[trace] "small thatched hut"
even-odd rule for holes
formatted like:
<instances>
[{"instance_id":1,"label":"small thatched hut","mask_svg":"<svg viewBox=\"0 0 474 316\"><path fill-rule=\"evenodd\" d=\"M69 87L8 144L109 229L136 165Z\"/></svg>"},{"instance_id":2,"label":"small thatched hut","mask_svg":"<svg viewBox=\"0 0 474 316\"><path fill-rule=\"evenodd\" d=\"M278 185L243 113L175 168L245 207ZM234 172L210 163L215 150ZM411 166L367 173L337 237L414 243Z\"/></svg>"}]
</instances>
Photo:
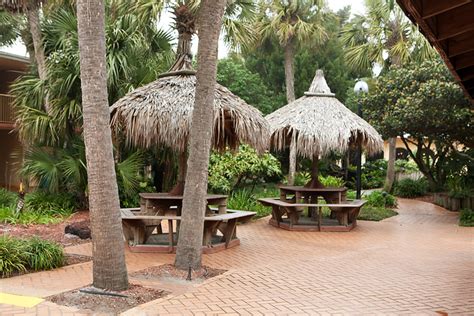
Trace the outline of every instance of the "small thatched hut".
<instances>
[{"instance_id":1,"label":"small thatched hut","mask_svg":"<svg viewBox=\"0 0 474 316\"><path fill-rule=\"evenodd\" d=\"M358 145L360 142L369 154L381 151L383 147L383 141L380 135L371 125L348 109L339 101L335 97L326 82L322 70L317 70L309 91L302 97L270 114L266 118L270 124L271 146L277 150L283 150L291 145L295 153L307 158L313 159L312 181L307 186L316 187L320 186L317 175L318 171L317 167L319 156L323 156L333 151L344 152L352 145Z\"/></svg>"},{"instance_id":2,"label":"small thatched hut","mask_svg":"<svg viewBox=\"0 0 474 316\"><path fill-rule=\"evenodd\" d=\"M123 133L128 143L143 148L148 148L159 145L164 145L180 153L180 172L178 176L178 183L172 193L181 194L184 187L186 160L186 151L191 124L194 104L196 81L195 71L190 66L189 56L178 54L177 62L168 73L161 75L159 79L131 92L111 106L111 123L114 130ZM236 149L240 143L247 143L260 152L264 151L268 146L269 132L269 126L260 111L251 106L224 87L217 83L215 91L214 112L209 114L214 116L213 133L213 147L222 150L226 148Z\"/></svg>"}]
</instances>

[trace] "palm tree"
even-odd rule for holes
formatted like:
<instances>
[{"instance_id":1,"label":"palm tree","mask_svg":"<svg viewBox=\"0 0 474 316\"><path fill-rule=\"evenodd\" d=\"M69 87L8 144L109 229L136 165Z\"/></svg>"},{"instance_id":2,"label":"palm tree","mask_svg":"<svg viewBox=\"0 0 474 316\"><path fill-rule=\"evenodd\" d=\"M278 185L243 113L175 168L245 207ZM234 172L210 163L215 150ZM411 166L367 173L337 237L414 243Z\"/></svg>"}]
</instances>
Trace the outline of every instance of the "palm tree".
<instances>
[{"instance_id":1,"label":"palm tree","mask_svg":"<svg viewBox=\"0 0 474 316\"><path fill-rule=\"evenodd\" d=\"M199 11L198 24L199 35L197 80L195 96L195 102L190 133L189 154L188 165L184 191L182 218L175 262L176 267L180 269L197 269L201 267L203 229L206 204L205 198L207 191L208 169L212 132L213 107L215 92L217 65L217 52L218 42L226 0L203 0Z\"/></svg>"},{"instance_id":2,"label":"palm tree","mask_svg":"<svg viewBox=\"0 0 474 316\"><path fill-rule=\"evenodd\" d=\"M258 41L262 42L276 38L280 44L284 51L285 82L287 102L289 103L295 100L294 83L294 63L295 53L298 45L304 42L308 42L312 45L319 45L327 38L327 34L324 28L324 21L325 15L324 10L325 0L279 0L275 1L263 0L260 3L260 16L257 23L257 32L260 36ZM289 167L288 184L293 185L296 171L296 143L292 141L290 147Z\"/></svg>"},{"instance_id":3,"label":"palm tree","mask_svg":"<svg viewBox=\"0 0 474 316\"><path fill-rule=\"evenodd\" d=\"M0 7L12 12L23 12L26 16L27 21L34 49L34 54L39 77L44 83L47 79L46 59L43 44L43 38L41 33L40 18L40 9L44 1L42 0L0 0ZM44 101L44 107L49 114L50 109L49 102L46 94Z\"/></svg>"},{"instance_id":4,"label":"palm tree","mask_svg":"<svg viewBox=\"0 0 474 316\"><path fill-rule=\"evenodd\" d=\"M105 28L104 16L105 8L103 0L98 1L77 0L78 35L80 60L84 139L86 148L89 200L93 248L93 286L100 288L118 291L128 288L128 278L125 260L123 237L117 182L115 173L111 131L109 125L110 116L108 103L106 59Z\"/></svg>"},{"instance_id":5,"label":"palm tree","mask_svg":"<svg viewBox=\"0 0 474 316\"><path fill-rule=\"evenodd\" d=\"M401 9L395 4L393 0L366 0L367 15L362 16L358 15L342 30L341 39L347 48L345 54L347 64L356 70L363 70L372 69L376 64L382 65L385 70L391 65L399 67L411 60L423 60L433 56L434 51L424 37L419 33L417 29L405 16ZM395 174L395 164L396 138L389 138L389 156L386 180L384 187L385 191L390 192L393 185ZM389 57L384 59L385 54Z\"/></svg>"}]
</instances>

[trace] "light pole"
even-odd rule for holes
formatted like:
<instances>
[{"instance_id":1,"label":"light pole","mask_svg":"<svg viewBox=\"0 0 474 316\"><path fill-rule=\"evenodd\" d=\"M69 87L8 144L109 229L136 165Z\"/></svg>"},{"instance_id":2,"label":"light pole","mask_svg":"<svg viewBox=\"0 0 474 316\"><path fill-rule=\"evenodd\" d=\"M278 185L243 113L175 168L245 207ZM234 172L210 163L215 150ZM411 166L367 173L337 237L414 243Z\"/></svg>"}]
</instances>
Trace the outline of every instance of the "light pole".
<instances>
[{"instance_id":1,"label":"light pole","mask_svg":"<svg viewBox=\"0 0 474 316\"><path fill-rule=\"evenodd\" d=\"M358 142L357 155L357 160L356 183L356 199L360 199L361 197L361 165L362 149L362 145L360 141ZM355 84L354 88L354 92L359 96L358 101L358 105L357 112L358 116L362 118L362 106L360 96L360 94L364 93L368 93L369 89L367 83L364 81L360 80Z\"/></svg>"}]
</instances>

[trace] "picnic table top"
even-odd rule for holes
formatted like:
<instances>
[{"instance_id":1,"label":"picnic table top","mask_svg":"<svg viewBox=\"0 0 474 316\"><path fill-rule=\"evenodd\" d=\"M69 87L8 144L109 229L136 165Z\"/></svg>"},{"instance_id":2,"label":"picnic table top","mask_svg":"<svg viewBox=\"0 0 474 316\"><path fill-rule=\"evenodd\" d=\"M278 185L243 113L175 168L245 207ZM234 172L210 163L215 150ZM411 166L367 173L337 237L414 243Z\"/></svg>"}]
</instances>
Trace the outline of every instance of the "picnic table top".
<instances>
[{"instance_id":1,"label":"picnic table top","mask_svg":"<svg viewBox=\"0 0 474 316\"><path fill-rule=\"evenodd\" d=\"M172 195L168 193L139 193L139 196L145 199L156 200L181 200L183 199L183 195ZM228 197L227 195L209 194L207 194L206 197L207 200L220 199L224 199Z\"/></svg>"},{"instance_id":2,"label":"picnic table top","mask_svg":"<svg viewBox=\"0 0 474 316\"><path fill-rule=\"evenodd\" d=\"M364 205L368 201L364 200L351 200L345 201L341 203L291 203L284 201L282 201L278 198L261 198L257 200L265 204L272 204L284 207L320 207L324 206L329 207L341 207L345 208L354 207L359 207Z\"/></svg>"},{"instance_id":3,"label":"picnic table top","mask_svg":"<svg viewBox=\"0 0 474 316\"><path fill-rule=\"evenodd\" d=\"M132 212L140 210L138 209L123 208L125 209L121 209L121 213L122 219L134 220L141 219L146 219L175 220L181 220L181 216L169 215L145 215L135 214ZM205 221L219 221L249 217L255 216L256 212L245 211L235 210L228 210L228 212L224 214L209 214L205 216Z\"/></svg>"},{"instance_id":4,"label":"picnic table top","mask_svg":"<svg viewBox=\"0 0 474 316\"><path fill-rule=\"evenodd\" d=\"M315 188L300 186L279 186L280 191L281 190L299 192L343 192L347 191L347 187L333 187Z\"/></svg>"}]
</instances>

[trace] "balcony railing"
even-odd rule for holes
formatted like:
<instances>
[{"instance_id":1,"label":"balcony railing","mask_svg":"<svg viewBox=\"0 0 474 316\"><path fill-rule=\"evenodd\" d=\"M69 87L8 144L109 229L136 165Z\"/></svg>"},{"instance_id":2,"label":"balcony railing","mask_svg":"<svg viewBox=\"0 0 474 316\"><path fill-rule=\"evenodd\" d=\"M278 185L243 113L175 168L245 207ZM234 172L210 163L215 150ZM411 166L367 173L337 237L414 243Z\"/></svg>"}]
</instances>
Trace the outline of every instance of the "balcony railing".
<instances>
[{"instance_id":1,"label":"balcony railing","mask_svg":"<svg viewBox=\"0 0 474 316\"><path fill-rule=\"evenodd\" d=\"M12 107L11 105L13 101L13 97L9 95L4 94L0 94L0 124L4 124L2 125L9 124L7 125L12 124L13 126L13 112Z\"/></svg>"}]
</instances>

